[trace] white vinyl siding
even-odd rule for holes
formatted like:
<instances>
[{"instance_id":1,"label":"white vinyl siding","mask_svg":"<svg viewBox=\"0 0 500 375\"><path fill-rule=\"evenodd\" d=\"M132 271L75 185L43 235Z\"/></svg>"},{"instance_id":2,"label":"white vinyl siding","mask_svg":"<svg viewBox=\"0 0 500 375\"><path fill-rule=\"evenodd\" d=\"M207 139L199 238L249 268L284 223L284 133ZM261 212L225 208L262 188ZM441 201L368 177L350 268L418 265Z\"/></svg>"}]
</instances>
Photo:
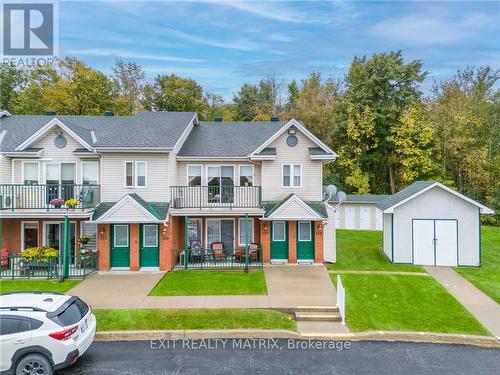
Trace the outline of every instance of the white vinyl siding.
<instances>
[{"instance_id":1,"label":"white vinyl siding","mask_svg":"<svg viewBox=\"0 0 500 375\"><path fill-rule=\"evenodd\" d=\"M270 160L262 161L262 167L261 171L262 179L262 190L263 200L270 201L280 200L292 193L297 194L302 200L320 201L322 198L322 162L318 161L310 160L309 147L317 147L317 145L311 141L301 133L297 131L298 144L294 147L290 147L286 144L287 132L279 136L269 147L275 147L277 155L275 160ZM301 187L283 187L282 168L284 164L294 164L302 166L301 181Z\"/></svg>"},{"instance_id":2,"label":"white vinyl siding","mask_svg":"<svg viewBox=\"0 0 500 375\"><path fill-rule=\"evenodd\" d=\"M9 176L6 183L23 184L22 165L22 161L39 161L39 183L45 183L45 164L59 164L63 163L68 164L75 163L76 171L75 169L76 177L75 183L79 185L82 181L82 168L81 163L88 161L96 161L95 159L81 158L73 155L73 150L84 147L75 140L67 133L58 127L56 127L47 132L41 139L31 145L30 147L43 149L39 159L27 158L23 159L17 158L12 160L13 173L10 167L8 171ZM61 131L62 135L66 138L67 144L64 148L57 148L54 144L54 139L58 136L54 133L57 130ZM8 173L2 170L0 176L4 183L2 175Z\"/></svg>"},{"instance_id":3,"label":"white vinyl siding","mask_svg":"<svg viewBox=\"0 0 500 375\"><path fill-rule=\"evenodd\" d=\"M168 201L169 197L168 160L169 154L137 153L139 154L125 153L103 153L101 161L102 172L100 181L102 201L119 201L125 194L135 193L139 194L143 199L153 201ZM147 188L141 187L125 187L125 161L146 161Z\"/></svg>"},{"instance_id":4,"label":"white vinyl siding","mask_svg":"<svg viewBox=\"0 0 500 375\"><path fill-rule=\"evenodd\" d=\"M89 241L85 247L85 248L95 250L97 250L97 224L89 222L83 222L82 220L81 225L81 235L85 234L89 237Z\"/></svg>"},{"instance_id":5,"label":"white vinyl siding","mask_svg":"<svg viewBox=\"0 0 500 375\"><path fill-rule=\"evenodd\" d=\"M3 157L5 156L0 156L0 184L10 184L11 182L11 158Z\"/></svg>"}]
</instances>

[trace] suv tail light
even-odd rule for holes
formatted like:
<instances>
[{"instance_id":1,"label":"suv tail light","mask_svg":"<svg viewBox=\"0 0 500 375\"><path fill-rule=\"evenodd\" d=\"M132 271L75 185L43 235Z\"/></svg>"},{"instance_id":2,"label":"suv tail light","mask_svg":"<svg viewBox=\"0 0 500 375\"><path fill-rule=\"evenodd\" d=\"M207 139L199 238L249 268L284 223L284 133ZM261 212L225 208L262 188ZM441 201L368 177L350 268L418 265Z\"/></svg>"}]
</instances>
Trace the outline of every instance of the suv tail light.
<instances>
[{"instance_id":1,"label":"suv tail light","mask_svg":"<svg viewBox=\"0 0 500 375\"><path fill-rule=\"evenodd\" d=\"M54 332L55 333L50 333L49 336L57 340L63 341L69 339L77 330L77 326L76 326L69 328L62 331Z\"/></svg>"}]
</instances>

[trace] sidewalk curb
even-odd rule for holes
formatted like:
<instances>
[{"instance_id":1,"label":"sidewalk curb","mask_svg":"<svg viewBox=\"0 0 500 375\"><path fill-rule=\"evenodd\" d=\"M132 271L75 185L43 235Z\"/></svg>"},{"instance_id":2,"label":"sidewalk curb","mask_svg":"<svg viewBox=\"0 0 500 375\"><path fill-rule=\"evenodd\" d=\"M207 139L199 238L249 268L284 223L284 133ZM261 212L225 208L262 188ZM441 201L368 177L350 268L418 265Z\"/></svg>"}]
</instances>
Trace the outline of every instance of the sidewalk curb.
<instances>
[{"instance_id":1,"label":"sidewalk curb","mask_svg":"<svg viewBox=\"0 0 500 375\"><path fill-rule=\"evenodd\" d=\"M416 332L378 331L372 331L357 333L298 333L294 331L280 330L258 330L237 329L233 330L157 330L135 331L117 331L97 332L95 340L103 342L112 341L128 341L168 339L200 339L221 338L225 339L240 338L247 338L251 339L262 338L301 339L357 341L373 341L406 342L424 343L469 345L490 348L500 348L500 340L493 337L471 335Z\"/></svg>"}]
</instances>

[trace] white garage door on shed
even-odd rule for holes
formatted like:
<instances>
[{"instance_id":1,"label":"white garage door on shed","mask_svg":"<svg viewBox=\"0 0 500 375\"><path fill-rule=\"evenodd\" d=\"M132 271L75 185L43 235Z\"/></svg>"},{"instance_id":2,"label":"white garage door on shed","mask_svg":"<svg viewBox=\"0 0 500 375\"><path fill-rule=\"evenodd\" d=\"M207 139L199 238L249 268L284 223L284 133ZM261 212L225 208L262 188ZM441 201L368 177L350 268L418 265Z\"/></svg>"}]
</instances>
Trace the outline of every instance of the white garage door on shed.
<instances>
[{"instance_id":1,"label":"white garage door on shed","mask_svg":"<svg viewBox=\"0 0 500 375\"><path fill-rule=\"evenodd\" d=\"M458 222L455 220L419 219L413 219L413 263L420 265L453 266L458 266L458 243L457 238Z\"/></svg>"}]
</instances>

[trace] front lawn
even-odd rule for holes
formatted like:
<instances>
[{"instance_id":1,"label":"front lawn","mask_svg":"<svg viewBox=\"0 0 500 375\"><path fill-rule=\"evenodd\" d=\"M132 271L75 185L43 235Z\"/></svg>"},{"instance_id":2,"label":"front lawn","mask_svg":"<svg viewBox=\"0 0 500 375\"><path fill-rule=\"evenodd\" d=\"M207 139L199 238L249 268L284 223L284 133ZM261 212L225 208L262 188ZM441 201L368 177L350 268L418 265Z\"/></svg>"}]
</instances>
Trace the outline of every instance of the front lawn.
<instances>
[{"instance_id":1,"label":"front lawn","mask_svg":"<svg viewBox=\"0 0 500 375\"><path fill-rule=\"evenodd\" d=\"M83 280L75 280L66 280L61 283L59 281L51 280L0 280L0 294L9 292L20 291L53 291L57 292L64 293L71 289L81 282Z\"/></svg>"},{"instance_id":2,"label":"front lawn","mask_svg":"<svg viewBox=\"0 0 500 375\"><path fill-rule=\"evenodd\" d=\"M498 303L500 303L500 227L493 227L483 226L481 229L481 267L463 267L455 268L456 271L488 295Z\"/></svg>"},{"instance_id":3,"label":"front lawn","mask_svg":"<svg viewBox=\"0 0 500 375\"><path fill-rule=\"evenodd\" d=\"M179 271L168 272L152 290L149 295L152 296L171 296L216 295L263 295L267 294L267 289L263 271L254 271L247 273L240 271L223 271L183 270Z\"/></svg>"},{"instance_id":4,"label":"front lawn","mask_svg":"<svg viewBox=\"0 0 500 375\"><path fill-rule=\"evenodd\" d=\"M389 271L424 272L423 268L419 266L392 264L383 254L382 231L350 230L336 230L337 242L337 262L334 264L326 264L327 268L333 270L350 270Z\"/></svg>"},{"instance_id":5,"label":"front lawn","mask_svg":"<svg viewBox=\"0 0 500 375\"><path fill-rule=\"evenodd\" d=\"M97 320L97 331L132 330L179 330L202 329L271 329L296 330L296 322L288 315L277 311L269 310L234 309L180 309L176 310L168 309L136 309L132 310L120 309L113 310L93 310Z\"/></svg>"},{"instance_id":6,"label":"front lawn","mask_svg":"<svg viewBox=\"0 0 500 375\"><path fill-rule=\"evenodd\" d=\"M417 277L409 275L373 275L343 274L341 278L347 294L346 301L346 315L348 327L353 331L383 330L392 331L413 331L489 335L482 325L437 282L432 277ZM336 275L330 275L335 281Z\"/></svg>"}]
</instances>

